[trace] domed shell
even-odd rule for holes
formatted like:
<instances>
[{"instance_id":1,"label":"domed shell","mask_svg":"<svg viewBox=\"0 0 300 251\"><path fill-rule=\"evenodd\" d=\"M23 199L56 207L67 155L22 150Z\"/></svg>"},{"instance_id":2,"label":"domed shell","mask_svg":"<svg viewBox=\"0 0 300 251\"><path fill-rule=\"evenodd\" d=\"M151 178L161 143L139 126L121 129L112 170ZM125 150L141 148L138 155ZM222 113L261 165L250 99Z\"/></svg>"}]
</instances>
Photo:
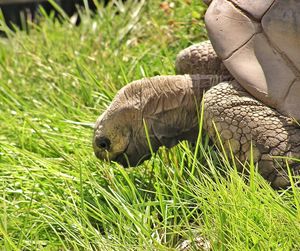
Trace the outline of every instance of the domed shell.
<instances>
[{"instance_id":1,"label":"domed shell","mask_svg":"<svg viewBox=\"0 0 300 251\"><path fill-rule=\"evenodd\" d=\"M209 37L216 52L223 61L226 67L241 85L255 97L267 105L275 108L282 113L300 120L300 0L212 0L205 16L206 25Z\"/></svg>"}]
</instances>

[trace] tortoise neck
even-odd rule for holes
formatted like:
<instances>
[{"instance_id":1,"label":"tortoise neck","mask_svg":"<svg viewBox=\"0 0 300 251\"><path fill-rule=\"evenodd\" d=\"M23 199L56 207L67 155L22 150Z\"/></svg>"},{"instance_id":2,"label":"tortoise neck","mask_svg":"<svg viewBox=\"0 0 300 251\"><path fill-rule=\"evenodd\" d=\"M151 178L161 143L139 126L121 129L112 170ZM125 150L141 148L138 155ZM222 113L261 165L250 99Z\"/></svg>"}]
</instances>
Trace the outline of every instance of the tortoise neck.
<instances>
[{"instance_id":1,"label":"tortoise neck","mask_svg":"<svg viewBox=\"0 0 300 251\"><path fill-rule=\"evenodd\" d=\"M201 104L204 92L220 82L220 77L213 75L177 75L175 76L162 76L144 80L144 85L140 93L140 117L143 121L143 125L147 127L148 136L150 139L154 151L158 149L161 146L171 147L175 145L180 141L187 140L191 142L196 141L199 129L199 118L201 111Z\"/></svg>"}]
</instances>

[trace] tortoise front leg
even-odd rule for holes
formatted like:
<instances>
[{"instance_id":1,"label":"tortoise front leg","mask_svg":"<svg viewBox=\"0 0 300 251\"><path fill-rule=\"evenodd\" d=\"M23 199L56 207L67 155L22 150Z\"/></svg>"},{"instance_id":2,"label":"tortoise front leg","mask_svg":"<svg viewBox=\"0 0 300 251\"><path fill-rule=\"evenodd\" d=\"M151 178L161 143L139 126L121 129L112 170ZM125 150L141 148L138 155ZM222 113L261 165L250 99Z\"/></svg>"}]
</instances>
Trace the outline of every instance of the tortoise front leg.
<instances>
[{"instance_id":1,"label":"tortoise front leg","mask_svg":"<svg viewBox=\"0 0 300 251\"><path fill-rule=\"evenodd\" d=\"M214 50L210 41L205 41L198 44L193 45L187 48L182 50L177 56L175 64L176 72L178 74L194 74L209 75L213 75L222 76L223 79L227 79L232 78L230 73L225 67L223 63Z\"/></svg>"},{"instance_id":2,"label":"tortoise front leg","mask_svg":"<svg viewBox=\"0 0 300 251\"><path fill-rule=\"evenodd\" d=\"M222 140L227 151L230 151L230 147L237 158L242 162L250 158L251 143L254 156L254 161L258 163L258 169L262 176L271 182L273 187L284 187L289 184L289 180L285 161L284 157L300 158L300 129L298 124L257 100L244 90L236 81L219 83L211 88L204 96L204 113L205 111L204 125L210 137L216 142L217 140L215 128L219 131ZM176 61L176 71L180 74L208 74L220 76L220 80L228 80L233 78L216 54L209 40L199 44L193 45L181 51L178 55ZM290 159L289 162L291 168L294 173L298 172L300 168L300 163ZM281 156L282 158L277 158L274 156Z\"/></svg>"},{"instance_id":3,"label":"tortoise front leg","mask_svg":"<svg viewBox=\"0 0 300 251\"><path fill-rule=\"evenodd\" d=\"M204 94L204 127L212 139L217 142L216 128L226 150L231 151L241 162L249 160L251 151L251 143L254 161L258 163L258 170L261 175L270 182L274 188L280 188L288 186L290 182L289 180L285 156L289 158L288 162L292 172L295 174L300 171L300 161L294 160L300 158L300 128L299 124L291 119L282 115L275 110L267 106L254 98L249 94L235 81L219 83Z\"/></svg>"}]
</instances>

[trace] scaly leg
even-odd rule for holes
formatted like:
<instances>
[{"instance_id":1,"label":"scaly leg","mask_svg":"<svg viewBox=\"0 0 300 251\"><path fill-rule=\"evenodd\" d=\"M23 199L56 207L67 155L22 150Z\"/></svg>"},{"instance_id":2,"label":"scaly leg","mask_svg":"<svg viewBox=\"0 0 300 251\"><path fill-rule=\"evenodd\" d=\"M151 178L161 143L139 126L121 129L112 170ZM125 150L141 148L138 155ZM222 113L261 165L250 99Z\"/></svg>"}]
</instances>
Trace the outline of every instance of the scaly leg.
<instances>
[{"instance_id":1,"label":"scaly leg","mask_svg":"<svg viewBox=\"0 0 300 251\"><path fill-rule=\"evenodd\" d=\"M242 162L249 160L252 144L253 155L254 161L258 163L258 170L264 178L271 182L272 186L276 188L289 186L289 181L285 157L289 158L288 162L292 172L296 175L300 169L300 161L290 160L300 158L300 128L299 124L291 119L284 116L257 100L241 87L235 80L232 81L219 83L206 92L204 96L204 127L211 138L216 142L218 141L216 132L216 128L227 152L232 151L239 161ZM230 76L222 62L217 56L210 42L206 41L196 45L191 46L179 52L176 62L176 69L179 74L212 74L226 76Z\"/></svg>"},{"instance_id":2,"label":"scaly leg","mask_svg":"<svg viewBox=\"0 0 300 251\"><path fill-rule=\"evenodd\" d=\"M279 188L288 186L290 182L288 176L286 161L287 158L292 172L296 176L300 169L300 161L294 160L300 158L300 127L298 123L289 118L282 115L278 112L262 103L254 98L235 81L221 83L208 90L204 96L204 127L212 139L217 143L217 130L226 150L231 151L238 160L242 162L249 160L251 152L251 143L252 147L253 160L258 164L258 170L261 175L270 182L274 188Z\"/></svg>"}]
</instances>

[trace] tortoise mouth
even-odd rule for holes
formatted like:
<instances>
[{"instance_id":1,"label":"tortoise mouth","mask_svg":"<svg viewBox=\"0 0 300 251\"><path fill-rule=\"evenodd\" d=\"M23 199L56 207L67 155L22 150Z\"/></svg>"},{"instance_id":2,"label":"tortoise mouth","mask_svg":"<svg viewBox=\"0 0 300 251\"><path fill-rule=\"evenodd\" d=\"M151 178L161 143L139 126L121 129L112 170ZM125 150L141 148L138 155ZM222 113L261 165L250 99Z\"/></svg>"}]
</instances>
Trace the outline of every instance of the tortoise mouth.
<instances>
[{"instance_id":1,"label":"tortoise mouth","mask_svg":"<svg viewBox=\"0 0 300 251\"><path fill-rule=\"evenodd\" d=\"M144 161L150 159L151 157L151 153L148 148L145 147L144 144L138 141L132 140L133 141L129 141L129 143L122 153L120 153L111 160L120 164L125 168L134 167L141 165Z\"/></svg>"},{"instance_id":2,"label":"tortoise mouth","mask_svg":"<svg viewBox=\"0 0 300 251\"><path fill-rule=\"evenodd\" d=\"M139 157L136 155L129 155L125 153L127 152L123 152L117 156L112 161L116 162L122 165L124 168L135 167L140 165L145 161L151 158L151 154L149 153L146 154L141 157Z\"/></svg>"}]
</instances>

